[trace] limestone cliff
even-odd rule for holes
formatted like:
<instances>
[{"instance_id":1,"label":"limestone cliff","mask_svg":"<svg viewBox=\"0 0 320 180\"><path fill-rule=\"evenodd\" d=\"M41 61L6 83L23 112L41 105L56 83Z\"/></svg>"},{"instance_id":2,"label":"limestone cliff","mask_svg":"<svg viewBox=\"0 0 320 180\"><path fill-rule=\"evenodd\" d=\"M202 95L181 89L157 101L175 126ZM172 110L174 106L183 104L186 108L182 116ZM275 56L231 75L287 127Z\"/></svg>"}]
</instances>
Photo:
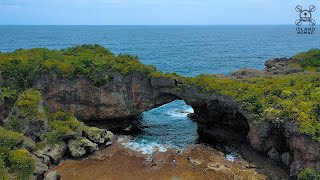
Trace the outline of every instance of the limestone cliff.
<instances>
[{"instance_id":1,"label":"limestone cliff","mask_svg":"<svg viewBox=\"0 0 320 180\"><path fill-rule=\"evenodd\" d=\"M46 119L41 116L37 119L45 124L33 123L25 113L21 113L21 109L16 101L19 94L30 88L38 89L41 94L42 101L35 104L38 110L43 113L43 105L48 106L51 114L61 111L74 113L75 117L64 119L58 118L58 122L53 123L51 131L44 134L47 139L56 138L63 141L62 145L51 147L45 147L37 157L57 164L61 157L55 154L65 154L67 148L74 157L83 156L87 151L91 152L97 150L97 146L108 133L104 130L99 131L98 135L93 136L94 129L87 131L76 119L89 124L93 122L97 125L107 123L107 128L113 130L122 129L139 122L138 118L141 113L178 99L182 99L192 106L195 112L195 119L198 124L198 132L201 138L211 143L220 142L233 144L248 141L254 149L266 154L271 158L289 167L292 175L297 175L298 170L310 167L320 170L320 142L311 138L312 134L318 136L318 123L316 118L307 118L308 113L316 116L320 115L319 111L311 112L314 107L306 106L309 111L300 114L301 118L307 117L305 126L313 127L311 133L301 133L295 120L289 121L276 118L264 117L264 121L257 121L253 111L265 110L261 104L255 104L256 99L250 99L249 108L244 109L244 102L231 95L246 96L252 94L252 89L241 85L249 81L253 84L260 84L264 80L245 79L253 77L281 77L276 75L294 74L309 69L315 69L312 73L301 73L295 76L283 86L293 87L296 83L294 78L307 74L313 78L311 84L314 92L313 99L317 94L317 89L320 85L317 70L312 61L305 60L303 64L297 65L297 59L276 59L266 62L266 68L262 71L250 69L243 69L233 73L227 78L211 75L216 81L210 81L202 84L192 83L195 78L187 78L175 75L167 75L157 72L155 68L143 65L136 58L129 55L122 55L116 56L106 49L98 45L85 45L58 51L51 51L47 49L37 49L31 50L25 61L29 63L27 69L19 61L19 51L8 54L8 61L4 61L2 67L3 77L0 76L0 123L5 119L5 124L12 129L20 132L36 141L42 140L40 135L32 131L47 131ZM290 91L275 90L271 89L268 93L283 101L290 100L298 94ZM2 78L8 91L15 90L16 96L3 98L2 89ZM283 112L284 107L280 104L272 104L269 114ZM224 80L228 81L227 88L218 86ZM13 123L25 121L15 128ZM12 66L18 71L10 71L8 67ZM300 78L301 88L305 79ZM263 99L266 94L261 93L259 97ZM231 89L232 93L221 93ZM307 88L305 93L312 94ZM232 84L237 83L241 89ZM74 125L79 128L72 129ZM235 79L243 79L236 82ZM317 125L312 126L310 122Z\"/></svg>"},{"instance_id":2,"label":"limestone cliff","mask_svg":"<svg viewBox=\"0 0 320 180\"><path fill-rule=\"evenodd\" d=\"M42 91L50 107L55 111L73 111L78 118L86 122L94 121L105 122L111 122L111 124L117 124L123 122L134 123L139 115L143 112L180 98L193 107L198 125L198 132L201 138L206 140L212 143L217 141L231 143L249 141L253 148L268 155L273 159L282 163L291 169L291 175L297 175L299 169L310 167L320 170L320 157L318 152L320 152L320 143L313 140L308 136L300 134L297 129L297 125L293 122L281 123L270 121L257 123L251 114L243 110L241 105L232 98L215 92L203 92L198 86L187 86L183 88L179 88L174 79L163 77L152 77L138 73L132 73L128 75L123 75L112 70L110 79L105 85L98 87L93 85L90 81L80 76L73 80L61 78L54 74L42 74L37 83L38 89ZM267 67L262 74L268 73L275 74L285 68L284 62L280 60L275 60L267 63ZM294 70L290 69L287 73L293 73Z\"/></svg>"}]
</instances>

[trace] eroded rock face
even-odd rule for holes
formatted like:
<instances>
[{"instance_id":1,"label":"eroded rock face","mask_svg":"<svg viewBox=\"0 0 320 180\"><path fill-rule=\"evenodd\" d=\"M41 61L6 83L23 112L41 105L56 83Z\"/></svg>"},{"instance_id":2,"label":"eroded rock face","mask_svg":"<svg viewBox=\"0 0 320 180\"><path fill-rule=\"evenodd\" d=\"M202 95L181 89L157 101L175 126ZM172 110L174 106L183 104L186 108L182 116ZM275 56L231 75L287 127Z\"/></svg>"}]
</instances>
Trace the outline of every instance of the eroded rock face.
<instances>
[{"instance_id":1,"label":"eroded rock face","mask_svg":"<svg viewBox=\"0 0 320 180\"><path fill-rule=\"evenodd\" d=\"M40 136L48 131L48 121L46 117L45 115L44 117L44 109L43 100L41 100L37 106L35 115L31 114L26 115L22 113L22 111L16 102L14 106L8 116L4 121L4 126L8 128L21 133L28 137L30 137L33 141L37 142L40 138ZM18 102L20 98L19 96L17 103Z\"/></svg>"},{"instance_id":2,"label":"eroded rock face","mask_svg":"<svg viewBox=\"0 0 320 180\"><path fill-rule=\"evenodd\" d=\"M295 124L290 123L286 123L285 126L285 135L287 139L287 145L288 143L293 158L290 167L290 171L291 175L297 175L299 169L304 168L314 168L319 171L320 171L320 142L315 142L315 141L310 138L312 137L307 136L297 133L297 128L299 127Z\"/></svg>"},{"instance_id":3,"label":"eroded rock face","mask_svg":"<svg viewBox=\"0 0 320 180\"><path fill-rule=\"evenodd\" d=\"M35 155L38 157L43 159L45 164L49 165L52 164L58 164L67 150L67 146L66 143L62 142L60 144L50 145L48 145L42 149L35 152Z\"/></svg>"},{"instance_id":4,"label":"eroded rock face","mask_svg":"<svg viewBox=\"0 0 320 180\"><path fill-rule=\"evenodd\" d=\"M62 79L53 74L42 75L37 84L38 88L42 91L50 107L55 111L61 110L66 111L74 111L79 120L86 121L99 121L103 122L107 121L113 124L124 121L129 123L124 127L130 126L130 122L134 123L133 119L141 113L177 99L182 99L188 104L192 106L196 114L195 118L198 125L198 131L200 138L213 142L239 143L248 140L253 148L267 155L291 168L291 175L296 175L298 169L309 167L315 168L319 170L320 159L319 155L320 149L320 144L307 136L299 134L297 128L290 126L290 123L280 124L276 122L270 121L256 123L250 114L242 110L241 105L237 103L230 97L215 93L205 93L193 86L178 90L173 79L148 77L142 74L136 73L125 76L112 71L110 80L106 85L99 87L94 86L89 80L79 77L74 80ZM266 68L263 73L274 74L287 74L297 72L297 71L287 66L289 60L285 59L277 59L272 61L266 62ZM82 153L74 152L80 157L86 147L80 143L70 142L69 145L77 148L73 149L82 149ZM93 141L100 139L100 137L94 138L87 134L87 138Z\"/></svg>"},{"instance_id":5,"label":"eroded rock face","mask_svg":"<svg viewBox=\"0 0 320 180\"><path fill-rule=\"evenodd\" d=\"M49 106L56 111L60 110L65 111L73 111L77 117L83 121L97 120L118 119L121 121L121 119L130 118L138 116L145 111L172 101L177 98L170 94L166 95L154 88L150 82L150 78L146 78L146 76L139 73L136 73L124 76L117 72L110 72L110 81L105 85L101 87L96 87L89 80L80 77L72 80L58 78L55 74L48 74L40 76L37 86L44 94ZM174 85L173 80L167 79L164 83L165 87Z\"/></svg>"},{"instance_id":6,"label":"eroded rock face","mask_svg":"<svg viewBox=\"0 0 320 180\"><path fill-rule=\"evenodd\" d=\"M72 139L68 141L68 147L70 152L73 157L79 157L84 156L87 152L88 151L90 153L99 150L98 145L99 144L94 143L87 139L83 138L81 139L77 139L79 140Z\"/></svg>"}]
</instances>

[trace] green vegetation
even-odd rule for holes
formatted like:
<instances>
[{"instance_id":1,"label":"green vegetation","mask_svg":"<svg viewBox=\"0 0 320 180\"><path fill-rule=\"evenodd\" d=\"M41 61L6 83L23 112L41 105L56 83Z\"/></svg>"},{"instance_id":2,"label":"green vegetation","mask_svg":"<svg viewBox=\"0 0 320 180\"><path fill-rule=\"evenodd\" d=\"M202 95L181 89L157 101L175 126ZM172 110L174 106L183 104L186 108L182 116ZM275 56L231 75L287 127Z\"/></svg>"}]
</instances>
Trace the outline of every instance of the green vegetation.
<instances>
[{"instance_id":1,"label":"green vegetation","mask_svg":"<svg viewBox=\"0 0 320 180\"><path fill-rule=\"evenodd\" d=\"M143 65L143 64L139 62L138 58L127 54L123 54L116 56L107 49L98 45L81 45L83 46L78 46L61 50L52 50L37 48L38 49L25 50L21 49L11 53L0 53L0 70L5 81L3 87L7 89L8 94L4 97L13 97L17 92L13 92L9 93L8 90L13 90L19 92L31 87L34 84L36 76L44 72L48 73L55 72L59 74L60 76L68 78L74 78L79 75L83 75L92 81L96 85L104 85L111 77L107 70L114 70L123 74L127 74L133 72L140 72L146 74L150 74L156 71L155 67Z\"/></svg>"},{"instance_id":2,"label":"green vegetation","mask_svg":"<svg viewBox=\"0 0 320 180\"><path fill-rule=\"evenodd\" d=\"M320 172L317 172L316 170L308 168L309 169L306 169L300 172L298 176L298 180L319 180L320 178Z\"/></svg>"},{"instance_id":3,"label":"green vegetation","mask_svg":"<svg viewBox=\"0 0 320 180\"><path fill-rule=\"evenodd\" d=\"M42 101L42 97L40 92L34 89L28 89L19 95L18 99L15 104L13 108L14 109L14 113L9 115L4 121L4 127L7 129L11 130L25 134L29 132L31 127L35 126L40 121L46 121L45 117L44 119L45 113L40 111L39 107L41 106L40 103Z\"/></svg>"},{"instance_id":4,"label":"green vegetation","mask_svg":"<svg viewBox=\"0 0 320 180\"><path fill-rule=\"evenodd\" d=\"M33 116L38 117L42 115L44 115L39 112L38 108L39 104L42 99L41 93L38 91L33 89L29 89L25 91L19 96L17 103L17 104L21 112L20 113L24 116Z\"/></svg>"},{"instance_id":5,"label":"green vegetation","mask_svg":"<svg viewBox=\"0 0 320 180\"><path fill-rule=\"evenodd\" d=\"M81 136L83 125L75 118L73 114L64 112L56 112L58 113L50 114L49 117L49 132L42 137L47 140L50 144L55 144L61 142L62 139L66 137L76 137Z\"/></svg>"},{"instance_id":6,"label":"green vegetation","mask_svg":"<svg viewBox=\"0 0 320 180\"><path fill-rule=\"evenodd\" d=\"M320 70L320 50L318 49L313 49L309 51L301 53L293 57L293 58L298 59L298 63L293 65L299 68L300 67L305 70L311 71L315 71L319 72Z\"/></svg>"},{"instance_id":7,"label":"green vegetation","mask_svg":"<svg viewBox=\"0 0 320 180\"><path fill-rule=\"evenodd\" d=\"M210 92L214 91L232 97L242 104L243 109L252 113L257 121L270 120L278 122L291 121L296 121L299 125L300 132L309 135L316 141L320 141L320 74L313 70L320 67L320 50L314 49L307 52L296 55L294 58L299 60L292 65L308 70L306 72L298 74L278 76L265 76L257 78L249 78L242 80L238 80L227 77L220 77L213 75L202 75L186 80L191 84L195 84L201 87L203 91Z\"/></svg>"},{"instance_id":8,"label":"green vegetation","mask_svg":"<svg viewBox=\"0 0 320 180\"><path fill-rule=\"evenodd\" d=\"M28 150L24 149L15 149L19 146L20 146L22 142L24 137L22 134L15 132L3 129L0 129L0 177L3 177L3 179L8 179L8 176L9 172L13 175L18 179L30 179L30 177L33 171L33 165L34 161L31 155Z\"/></svg>"},{"instance_id":9,"label":"green vegetation","mask_svg":"<svg viewBox=\"0 0 320 180\"><path fill-rule=\"evenodd\" d=\"M8 171L2 158L0 156L0 179L3 180L8 180L9 178Z\"/></svg>"},{"instance_id":10,"label":"green vegetation","mask_svg":"<svg viewBox=\"0 0 320 180\"><path fill-rule=\"evenodd\" d=\"M257 121L266 120L271 120L281 122L294 120L297 121L300 126L300 132L310 135L316 140L320 142L320 116L319 112L320 104L320 74L314 73L309 73L307 74L299 74L283 76L268 76L256 78L252 78L243 80L236 80L229 78L223 78L210 75L203 75L190 79L191 83L199 85L203 90L208 92L213 91L230 96L242 103L242 108L254 114Z\"/></svg>"},{"instance_id":11,"label":"green vegetation","mask_svg":"<svg viewBox=\"0 0 320 180\"><path fill-rule=\"evenodd\" d=\"M95 86L102 86L113 78L113 70L125 75L136 72L142 73L148 76L176 79L185 83L178 86L175 90L182 90L190 85L197 85L204 91L209 93L216 92L233 98L241 104L243 109L252 113L257 122L269 120L281 123L288 121L294 121L298 123L300 132L309 135L316 141L320 141L320 72L320 50L316 49L296 55L291 66L306 71L298 74L279 76L266 76L255 78L249 78L240 80L212 75L202 75L192 78L184 77L174 73L166 74L157 71L155 67L143 65L137 57L125 54L115 55L105 48L98 45L85 45L59 50L38 49L25 50L21 49L11 53L0 53L0 69L3 80L0 92L0 104L3 100L10 99L17 100L16 104L23 118L34 117L28 119L40 119L44 116L48 116L49 131L41 136L41 141L37 143L37 148L42 148L46 143L55 144L66 138L81 138L82 129L86 127L75 118L73 114L62 112L52 113L48 110L39 113L38 106L42 99L41 92L30 88L34 87L37 76L54 73L63 78L73 79L79 77L90 79ZM8 172L21 179L29 178L33 165L29 151L20 148L24 135L9 130L17 130L6 125L6 130L0 128L0 177L8 178ZM307 169L299 174L299 179L318 178L320 174L313 170ZM98 133L94 128L91 133ZM16 120L21 122L21 118Z\"/></svg>"},{"instance_id":12,"label":"green vegetation","mask_svg":"<svg viewBox=\"0 0 320 180\"><path fill-rule=\"evenodd\" d=\"M22 142L24 136L22 134L15 132L3 129L2 127L0 130L0 157L5 157L9 155L7 154L19 144Z\"/></svg>"},{"instance_id":13,"label":"green vegetation","mask_svg":"<svg viewBox=\"0 0 320 180\"><path fill-rule=\"evenodd\" d=\"M18 179L25 180L29 180L34 170L34 160L32 157L32 156L28 150L24 149L17 149L10 152L8 160L10 169L12 172L17 178Z\"/></svg>"}]
</instances>

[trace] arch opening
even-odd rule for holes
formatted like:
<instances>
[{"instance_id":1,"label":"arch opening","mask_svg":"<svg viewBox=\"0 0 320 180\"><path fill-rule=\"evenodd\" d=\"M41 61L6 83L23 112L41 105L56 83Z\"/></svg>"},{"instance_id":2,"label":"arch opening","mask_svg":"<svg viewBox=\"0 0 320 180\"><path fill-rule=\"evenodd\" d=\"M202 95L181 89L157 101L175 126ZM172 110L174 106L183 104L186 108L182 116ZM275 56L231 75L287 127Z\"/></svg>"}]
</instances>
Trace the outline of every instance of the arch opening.
<instances>
[{"instance_id":1,"label":"arch opening","mask_svg":"<svg viewBox=\"0 0 320 180\"><path fill-rule=\"evenodd\" d=\"M188 114L194 113L193 108L185 103L185 101L181 100L176 100L166 104L148 111L142 113L140 117L140 133L134 135L129 139L123 141L123 144L129 148L136 150L141 151L146 154L151 154L154 150L165 151L170 148L174 148L181 149L185 148L189 145L196 143L198 138L197 128L197 124L195 121L188 117Z\"/></svg>"}]
</instances>

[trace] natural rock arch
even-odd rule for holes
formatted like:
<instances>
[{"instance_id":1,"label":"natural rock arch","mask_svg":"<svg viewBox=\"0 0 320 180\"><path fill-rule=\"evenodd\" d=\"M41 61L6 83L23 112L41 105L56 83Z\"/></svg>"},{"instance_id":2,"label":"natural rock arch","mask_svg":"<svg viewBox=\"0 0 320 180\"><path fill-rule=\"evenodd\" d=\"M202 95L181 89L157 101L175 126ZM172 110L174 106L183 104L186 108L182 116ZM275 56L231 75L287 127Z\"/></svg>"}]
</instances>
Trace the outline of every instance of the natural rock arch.
<instances>
[{"instance_id":1,"label":"natural rock arch","mask_svg":"<svg viewBox=\"0 0 320 180\"><path fill-rule=\"evenodd\" d=\"M244 113L240 108L239 104L235 103L230 97L225 96L215 93L204 93L195 86L186 87L182 90L177 90L177 82L173 79L161 77L157 78L153 77L149 77L140 73L135 73L125 76L117 72L112 72L112 78L106 85L99 87L94 86L90 81L84 78L80 77L73 80L59 78L56 74L44 74L37 83L37 87L43 92L49 106L55 111L61 110L64 111L73 111L78 119L88 123L92 122L120 126L126 126L135 123L134 119L144 112L168 103L178 99L183 100L194 109L198 126L198 132L200 136L210 140L235 142L243 141L246 137L249 126Z\"/></svg>"}]
</instances>

